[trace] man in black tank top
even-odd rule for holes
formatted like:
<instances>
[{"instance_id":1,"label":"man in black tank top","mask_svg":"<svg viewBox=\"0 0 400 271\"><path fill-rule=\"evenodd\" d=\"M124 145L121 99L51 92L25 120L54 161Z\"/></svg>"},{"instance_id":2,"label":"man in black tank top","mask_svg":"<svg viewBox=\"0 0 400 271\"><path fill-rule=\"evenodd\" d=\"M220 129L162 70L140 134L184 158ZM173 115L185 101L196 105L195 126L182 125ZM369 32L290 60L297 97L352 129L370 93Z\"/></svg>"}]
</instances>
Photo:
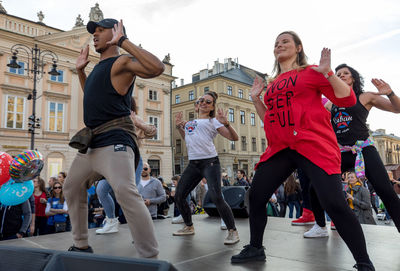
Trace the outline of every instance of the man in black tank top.
<instances>
[{"instance_id":1,"label":"man in black tank top","mask_svg":"<svg viewBox=\"0 0 400 271\"><path fill-rule=\"evenodd\" d=\"M95 174L104 176L110 184L125 215L137 250L141 257L155 257L158 253L158 245L155 238L153 222L141 196L138 192L135 183L135 153L137 149L135 141L129 133L119 127L94 136L89 146L87 153L78 153L72 164L65 182L64 191L69 209L74 244L69 250L73 251L94 252L88 244L88 219L86 187L88 180ZM89 62L89 45L82 49L76 63L77 70L81 86L84 92L84 122L87 127L93 129L109 121L130 115L131 101L133 87L136 76L144 78L152 78L161 74L164 70L164 65L157 57L129 41L126 36L122 21L118 22L114 19L105 19L99 22L90 21L87 25L88 32L93 34L94 48L100 55L100 61L87 78L84 70ZM118 47L122 48L132 55L120 55Z\"/></svg>"}]
</instances>

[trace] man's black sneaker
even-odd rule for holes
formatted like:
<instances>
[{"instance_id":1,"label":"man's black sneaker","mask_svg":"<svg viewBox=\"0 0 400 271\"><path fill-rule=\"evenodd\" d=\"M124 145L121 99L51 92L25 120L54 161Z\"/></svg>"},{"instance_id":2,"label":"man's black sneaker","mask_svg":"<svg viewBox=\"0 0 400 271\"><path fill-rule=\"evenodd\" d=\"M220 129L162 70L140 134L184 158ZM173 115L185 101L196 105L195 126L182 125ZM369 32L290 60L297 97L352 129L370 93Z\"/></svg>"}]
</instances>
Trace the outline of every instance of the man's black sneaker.
<instances>
[{"instance_id":1,"label":"man's black sneaker","mask_svg":"<svg viewBox=\"0 0 400 271\"><path fill-rule=\"evenodd\" d=\"M80 252L93 253L93 251L92 247L88 246L88 248L84 249L76 247L74 245L72 246L67 250L69 251Z\"/></svg>"},{"instance_id":2,"label":"man's black sneaker","mask_svg":"<svg viewBox=\"0 0 400 271\"><path fill-rule=\"evenodd\" d=\"M371 261L368 263L358 263L353 266L353 268L355 268L359 271L375 271L375 269Z\"/></svg>"},{"instance_id":3,"label":"man's black sneaker","mask_svg":"<svg viewBox=\"0 0 400 271\"><path fill-rule=\"evenodd\" d=\"M265 261L266 257L264 250L264 247L258 248L254 247L250 245L246 245L240 253L231 257L231 263L242 263L252 261Z\"/></svg>"}]
</instances>

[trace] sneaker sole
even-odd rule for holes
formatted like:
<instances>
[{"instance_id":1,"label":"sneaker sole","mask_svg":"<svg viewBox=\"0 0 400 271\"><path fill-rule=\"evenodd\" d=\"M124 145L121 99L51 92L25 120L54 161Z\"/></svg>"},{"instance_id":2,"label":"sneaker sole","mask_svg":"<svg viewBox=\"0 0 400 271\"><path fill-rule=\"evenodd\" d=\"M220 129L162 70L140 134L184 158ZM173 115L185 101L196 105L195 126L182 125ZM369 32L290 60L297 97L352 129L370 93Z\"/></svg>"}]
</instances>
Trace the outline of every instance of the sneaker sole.
<instances>
[{"instance_id":1,"label":"sneaker sole","mask_svg":"<svg viewBox=\"0 0 400 271\"><path fill-rule=\"evenodd\" d=\"M307 222L301 223L292 222L291 225L294 226L310 225L316 224L315 223L315 221L311 222Z\"/></svg>"},{"instance_id":2,"label":"sneaker sole","mask_svg":"<svg viewBox=\"0 0 400 271\"><path fill-rule=\"evenodd\" d=\"M193 235L196 233L182 233L184 234L180 233L173 233L173 236L184 236Z\"/></svg>"},{"instance_id":3,"label":"sneaker sole","mask_svg":"<svg viewBox=\"0 0 400 271\"><path fill-rule=\"evenodd\" d=\"M102 235L106 234L119 232L119 230L115 230L117 231L114 230L112 231L111 231L100 233L96 232L97 235Z\"/></svg>"},{"instance_id":4,"label":"sneaker sole","mask_svg":"<svg viewBox=\"0 0 400 271\"><path fill-rule=\"evenodd\" d=\"M239 239L233 242L224 242L224 245L232 245L237 243L241 240Z\"/></svg>"},{"instance_id":5,"label":"sneaker sole","mask_svg":"<svg viewBox=\"0 0 400 271\"><path fill-rule=\"evenodd\" d=\"M244 263L254 261L261 261L265 262L266 260L266 256L257 256L255 257L243 259L235 259L231 258L231 263Z\"/></svg>"},{"instance_id":6,"label":"sneaker sole","mask_svg":"<svg viewBox=\"0 0 400 271\"><path fill-rule=\"evenodd\" d=\"M329 237L329 235L325 235L313 236L305 236L303 235L304 238L309 238L307 239L316 238L322 238Z\"/></svg>"},{"instance_id":7,"label":"sneaker sole","mask_svg":"<svg viewBox=\"0 0 400 271\"><path fill-rule=\"evenodd\" d=\"M171 224L181 224L185 222L183 221L181 222L171 222Z\"/></svg>"}]
</instances>

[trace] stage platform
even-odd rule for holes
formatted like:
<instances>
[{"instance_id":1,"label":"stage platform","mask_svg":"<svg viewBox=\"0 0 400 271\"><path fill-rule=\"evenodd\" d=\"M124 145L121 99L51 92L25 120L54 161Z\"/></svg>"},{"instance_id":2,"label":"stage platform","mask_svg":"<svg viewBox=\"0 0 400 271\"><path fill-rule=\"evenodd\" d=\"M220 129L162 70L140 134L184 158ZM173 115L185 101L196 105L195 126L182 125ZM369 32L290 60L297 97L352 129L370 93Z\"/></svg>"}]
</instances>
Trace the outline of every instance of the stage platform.
<instances>
[{"instance_id":1,"label":"stage platform","mask_svg":"<svg viewBox=\"0 0 400 271\"><path fill-rule=\"evenodd\" d=\"M236 219L236 223L241 239L239 243L232 246L222 244L227 232L220 230L220 218L212 217L205 215L195 215L193 218L196 234L192 236L180 237L172 236L172 232L182 227L182 224L171 224L171 219L160 220L154 221L160 252L158 259L170 262L179 270L202 271L218 270L222 271L249 270L266 270L275 271L279 270L292 271L328 271L351 270L355 262L346 246L336 231L329 230L329 238L307 239L303 238L304 231L312 226L290 226L290 219L269 217L268 225L264 237L267 259L265 263L260 262L235 265L230 263L231 256L238 253L244 245L249 244L249 232L248 219ZM374 263L377 271L400 271L400 236L395 227L364 225L363 227L370 256ZM95 229L89 230L89 241L96 254L126 257L139 257L133 243L127 225L120 225L120 232L107 235L95 235ZM1 241L0 245L5 245L66 251L72 243L72 237L70 232L56 234L26 238L17 240Z\"/></svg>"}]
</instances>

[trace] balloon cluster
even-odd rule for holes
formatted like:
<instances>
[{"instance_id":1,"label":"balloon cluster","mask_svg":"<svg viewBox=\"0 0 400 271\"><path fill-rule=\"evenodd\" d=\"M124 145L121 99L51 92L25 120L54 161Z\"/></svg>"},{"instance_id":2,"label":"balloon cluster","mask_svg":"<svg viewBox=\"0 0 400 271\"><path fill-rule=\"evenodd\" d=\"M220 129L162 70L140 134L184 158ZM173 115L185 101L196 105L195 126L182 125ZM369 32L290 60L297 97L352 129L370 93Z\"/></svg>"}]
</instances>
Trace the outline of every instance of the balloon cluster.
<instances>
[{"instance_id":1,"label":"balloon cluster","mask_svg":"<svg viewBox=\"0 0 400 271\"><path fill-rule=\"evenodd\" d=\"M0 203L7 206L12 206L20 204L30 198L34 191L33 179L38 176L39 176L44 164L42 155L37 151L31 151L22 152L13 159L10 155L4 152L0 152Z\"/></svg>"}]
</instances>

